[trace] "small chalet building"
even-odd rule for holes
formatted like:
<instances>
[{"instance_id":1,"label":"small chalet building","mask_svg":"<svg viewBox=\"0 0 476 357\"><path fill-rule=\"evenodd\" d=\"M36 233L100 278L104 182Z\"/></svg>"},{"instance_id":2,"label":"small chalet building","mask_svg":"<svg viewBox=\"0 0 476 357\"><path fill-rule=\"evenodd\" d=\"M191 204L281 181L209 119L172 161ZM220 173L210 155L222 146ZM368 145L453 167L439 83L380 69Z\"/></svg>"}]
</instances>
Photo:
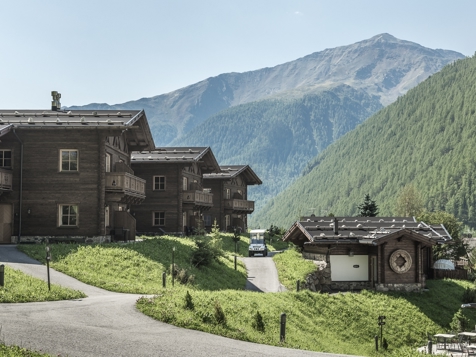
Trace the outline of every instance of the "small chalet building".
<instances>
[{"instance_id":1,"label":"small chalet building","mask_svg":"<svg viewBox=\"0 0 476 357\"><path fill-rule=\"evenodd\" d=\"M317 217L313 215L296 222L285 234L282 240L294 243L302 248L302 253L305 258L314 260L319 267L316 272L308 277L305 283L306 287L314 291L320 291L362 289L417 291L425 287L425 277L431 277L432 257L432 247L436 244L447 243L452 239L443 225L431 226L410 217Z\"/></svg>"},{"instance_id":2,"label":"small chalet building","mask_svg":"<svg viewBox=\"0 0 476 357\"><path fill-rule=\"evenodd\" d=\"M210 173L204 175L204 184L208 187L210 187L213 194L213 206L206 214L205 219L205 223L207 227L211 226L216 218L218 226L223 230L231 230L239 227L245 232L247 228L247 215L253 213L254 209L254 201L247 200L248 194L248 185L260 185L262 182L249 165L228 165L226 166L220 166L220 172Z\"/></svg>"},{"instance_id":3,"label":"small chalet building","mask_svg":"<svg viewBox=\"0 0 476 357\"><path fill-rule=\"evenodd\" d=\"M211 149L207 147L169 147L165 148L159 148L149 151L133 152L132 157L132 164L135 174L147 182L145 190L146 198L142 204L133 206L132 211L137 220L137 230L144 234L154 235L163 234L187 234L200 226L207 227L208 221L203 222L204 217L208 217L208 211L213 207L213 195L210 189L204 186L203 175L211 173L220 172L220 168Z\"/></svg>"},{"instance_id":4,"label":"small chalet building","mask_svg":"<svg viewBox=\"0 0 476 357\"><path fill-rule=\"evenodd\" d=\"M145 198L145 181L135 175L131 167L130 152L150 149L155 147L144 111L59 111L59 102L54 101L52 110L0 110L0 243L49 240L110 241L112 236L130 239L135 238L135 219L129 212L131 205L140 204Z\"/></svg>"}]
</instances>

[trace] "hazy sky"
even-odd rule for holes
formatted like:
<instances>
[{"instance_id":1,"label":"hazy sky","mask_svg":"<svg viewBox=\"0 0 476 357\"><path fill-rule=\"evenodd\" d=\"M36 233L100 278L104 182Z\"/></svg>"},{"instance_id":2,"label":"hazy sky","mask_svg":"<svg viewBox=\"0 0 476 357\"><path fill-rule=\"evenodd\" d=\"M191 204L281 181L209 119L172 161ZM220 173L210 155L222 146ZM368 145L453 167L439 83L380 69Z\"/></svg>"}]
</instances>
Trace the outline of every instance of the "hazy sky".
<instances>
[{"instance_id":1,"label":"hazy sky","mask_svg":"<svg viewBox=\"0 0 476 357\"><path fill-rule=\"evenodd\" d=\"M0 61L0 109L49 109L51 102L50 92L55 89L62 94L61 105L82 105L94 102L114 104L162 94L226 72L241 72L274 66L322 50L350 44L384 33L428 47L450 49L471 57L476 52L476 0L441 0L292 0L130 0L61 0L3 0L0 5L0 38L2 47Z\"/></svg>"}]
</instances>

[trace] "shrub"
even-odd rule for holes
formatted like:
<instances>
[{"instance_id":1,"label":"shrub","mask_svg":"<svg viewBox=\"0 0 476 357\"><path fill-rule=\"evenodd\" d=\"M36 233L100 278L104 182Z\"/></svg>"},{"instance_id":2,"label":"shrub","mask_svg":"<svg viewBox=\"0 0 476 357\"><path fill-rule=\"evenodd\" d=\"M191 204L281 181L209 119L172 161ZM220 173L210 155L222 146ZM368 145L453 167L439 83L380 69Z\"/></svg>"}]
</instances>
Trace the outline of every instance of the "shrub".
<instances>
[{"instance_id":1,"label":"shrub","mask_svg":"<svg viewBox=\"0 0 476 357\"><path fill-rule=\"evenodd\" d=\"M190 273L189 271L183 268L179 268L176 274L177 281L178 280L181 284L185 285L186 284L193 284L195 276L191 274Z\"/></svg>"},{"instance_id":2,"label":"shrub","mask_svg":"<svg viewBox=\"0 0 476 357\"><path fill-rule=\"evenodd\" d=\"M466 330L469 326L469 320L464 314L461 308L454 315L452 320L450 323L450 329L456 332L461 332Z\"/></svg>"},{"instance_id":3,"label":"shrub","mask_svg":"<svg viewBox=\"0 0 476 357\"><path fill-rule=\"evenodd\" d=\"M467 303L472 303L476 302L476 290L469 287L467 287L464 291L463 293L462 302L466 304Z\"/></svg>"},{"instance_id":4,"label":"shrub","mask_svg":"<svg viewBox=\"0 0 476 357\"><path fill-rule=\"evenodd\" d=\"M192 310L194 310L194 304L192 298L192 297L189 292L188 290L185 296L185 309Z\"/></svg>"},{"instance_id":5,"label":"shrub","mask_svg":"<svg viewBox=\"0 0 476 357\"><path fill-rule=\"evenodd\" d=\"M259 312L260 311L256 311L256 313L253 318L252 325L253 328L258 331L263 332L265 331L265 325L262 316Z\"/></svg>"},{"instance_id":6,"label":"shrub","mask_svg":"<svg viewBox=\"0 0 476 357\"><path fill-rule=\"evenodd\" d=\"M218 300L215 301L214 310L215 310L214 314L216 322L221 325L226 325L226 317L224 312Z\"/></svg>"},{"instance_id":7,"label":"shrub","mask_svg":"<svg viewBox=\"0 0 476 357\"><path fill-rule=\"evenodd\" d=\"M195 239L195 243L196 247L192 254L191 263L196 267L205 266L211 264L213 260L219 261L220 257L225 256L222 249L221 238L212 238L205 236L200 236Z\"/></svg>"}]
</instances>

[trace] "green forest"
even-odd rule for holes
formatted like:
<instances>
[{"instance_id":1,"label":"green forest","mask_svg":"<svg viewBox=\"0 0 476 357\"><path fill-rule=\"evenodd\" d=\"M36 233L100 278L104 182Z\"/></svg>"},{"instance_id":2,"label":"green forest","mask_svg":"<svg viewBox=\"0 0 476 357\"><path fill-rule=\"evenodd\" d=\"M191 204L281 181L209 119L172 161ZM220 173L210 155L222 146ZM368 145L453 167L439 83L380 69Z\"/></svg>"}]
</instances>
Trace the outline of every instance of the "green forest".
<instances>
[{"instance_id":1,"label":"green forest","mask_svg":"<svg viewBox=\"0 0 476 357\"><path fill-rule=\"evenodd\" d=\"M341 85L333 88L315 90L311 93L301 94L295 91L270 99L258 101L229 108L215 115L189 133L187 137L172 144L179 146L210 146L220 165L233 164L249 164L264 183L257 187L250 187L250 196L257 209L288 186L294 179L298 177L309 161L330 144L363 121L382 107L377 97L371 97L362 90L355 90L348 86Z\"/></svg>"},{"instance_id":2,"label":"green forest","mask_svg":"<svg viewBox=\"0 0 476 357\"><path fill-rule=\"evenodd\" d=\"M377 202L380 216L396 214L395 209L397 198L404 186L412 184L422 197L426 209L430 211L443 210L452 214L471 227L476 227L475 201L476 185L476 56L454 62L429 78L332 144L309 163L300 177L286 190L266 204L264 208L252 216L252 221L263 226L278 223L286 228L302 215L308 214L314 209L316 214L331 213L338 215L356 215L363 197L368 194Z\"/></svg>"}]
</instances>

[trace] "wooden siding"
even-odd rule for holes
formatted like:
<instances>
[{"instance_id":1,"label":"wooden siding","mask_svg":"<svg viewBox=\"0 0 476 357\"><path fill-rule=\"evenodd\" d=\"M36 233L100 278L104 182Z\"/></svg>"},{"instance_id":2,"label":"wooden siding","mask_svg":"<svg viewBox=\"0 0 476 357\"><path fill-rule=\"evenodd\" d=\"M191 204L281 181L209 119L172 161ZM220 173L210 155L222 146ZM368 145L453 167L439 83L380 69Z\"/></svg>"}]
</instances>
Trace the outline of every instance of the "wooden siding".
<instances>
[{"instance_id":1,"label":"wooden siding","mask_svg":"<svg viewBox=\"0 0 476 357\"><path fill-rule=\"evenodd\" d=\"M182 172L183 164L168 163L132 162L132 168L136 176L146 180L145 191L146 198L142 204L132 206L131 212L134 214L137 222L137 232L151 232L160 233L162 230L166 232L182 232L182 204L181 200L182 192ZM153 226L153 212L165 212L165 226ZM165 176L166 180L165 186L165 190L153 190L154 176Z\"/></svg>"}]
</instances>

